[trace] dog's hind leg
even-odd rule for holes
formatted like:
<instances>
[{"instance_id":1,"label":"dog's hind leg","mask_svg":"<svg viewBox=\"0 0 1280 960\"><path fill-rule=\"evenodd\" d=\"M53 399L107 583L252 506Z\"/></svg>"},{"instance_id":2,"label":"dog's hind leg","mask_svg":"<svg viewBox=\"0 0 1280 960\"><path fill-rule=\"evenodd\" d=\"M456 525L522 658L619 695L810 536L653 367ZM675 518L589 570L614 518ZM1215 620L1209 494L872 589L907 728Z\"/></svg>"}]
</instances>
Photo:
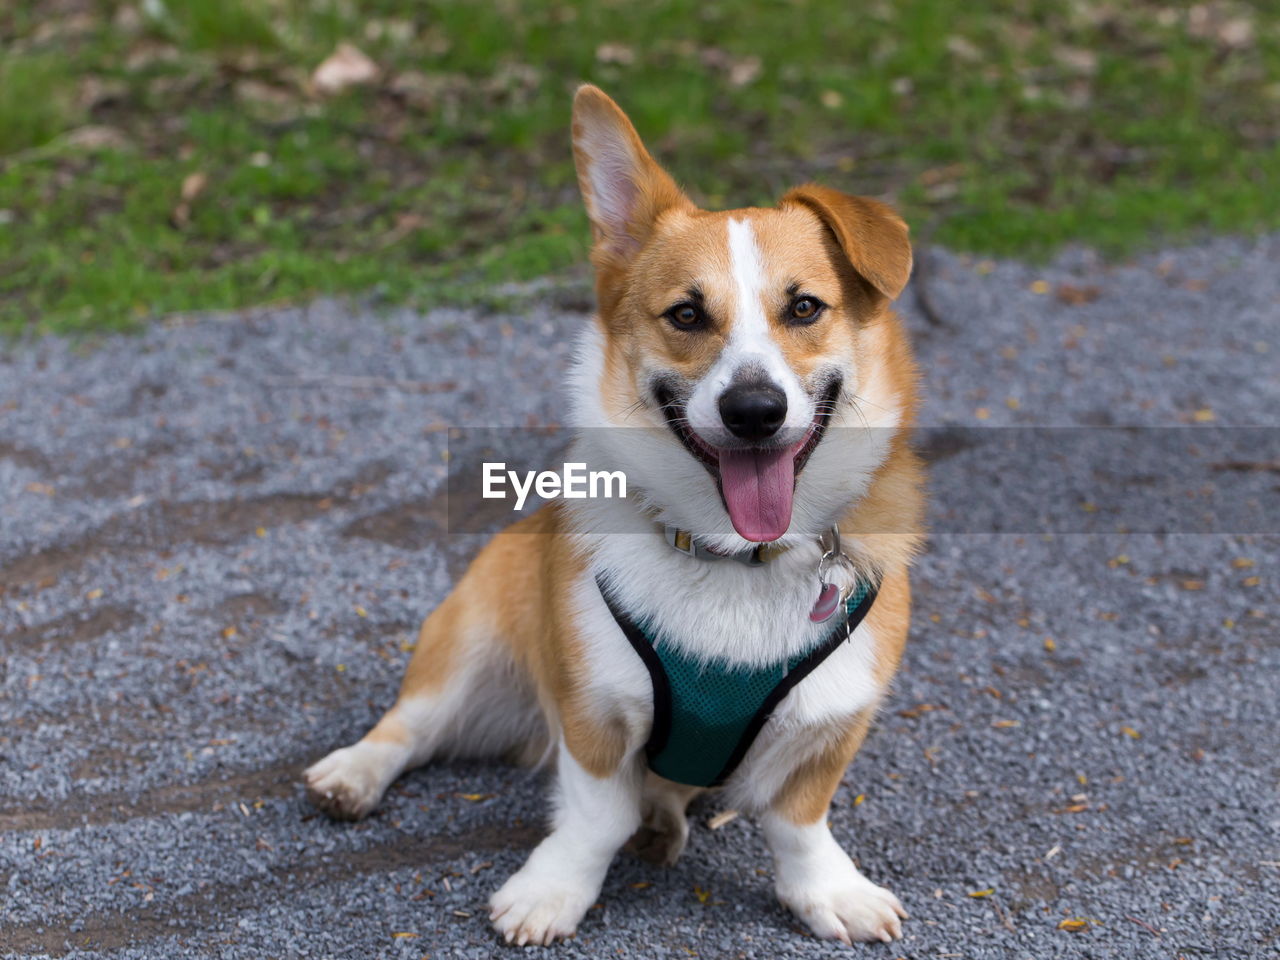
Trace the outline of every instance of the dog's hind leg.
<instances>
[{"instance_id":1,"label":"dog's hind leg","mask_svg":"<svg viewBox=\"0 0 1280 960\"><path fill-rule=\"evenodd\" d=\"M686 811L689 804L696 796L703 792L702 788L687 786L669 781L649 771L646 776L642 799L642 824L627 844L627 849L642 859L658 865L671 866L675 864L686 846L689 833Z\"/></svg>"},{"instance_id":2,"label":"dog's hind leg","mask_svg":"<svg viewBox=\"0 0 1280 960\"><path fill-rule=\"evenodd\" d=\"M336 750L309 768L304 775L309 797L318 808L338 819L359 819L373 810L390 784L404 771L440 756L507 756L534 763L547 751L548 739L545 722L529 679L516 663L510 649L475 606L466 602L465 583L426 619L396 703L358 743Z\"/></svg>"}]
</instances>

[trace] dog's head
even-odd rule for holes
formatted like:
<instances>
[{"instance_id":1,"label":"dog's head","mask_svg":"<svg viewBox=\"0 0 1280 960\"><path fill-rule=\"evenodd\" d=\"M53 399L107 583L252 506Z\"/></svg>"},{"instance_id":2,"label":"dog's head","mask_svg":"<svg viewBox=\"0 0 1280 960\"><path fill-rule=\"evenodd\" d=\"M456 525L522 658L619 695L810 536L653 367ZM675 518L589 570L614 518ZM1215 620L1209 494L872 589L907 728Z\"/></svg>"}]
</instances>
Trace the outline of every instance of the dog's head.
<instances>
[{"instance_id":1,"label":"dog's head","mask_svg":"<svg viewBox=\"0 0 1280 960\"><path fill-rule=\"evenodd\" d=\"M886 454L889 435L911 413L911 364L899 331L882 330L893 317L886 305L900 293L910 274L911 254L905 222L884 204L817 186L800 187L786 194L776 207L714 212L699 210L650 156L623 111L597 87L583 86L574 101L573 140L578 177L592 227L599 316L578 372L576 410L578 426L651 426L647 440L617 428L606 432L611 462L624 464L629 482L663 521L683 527L724 549L816 533L841 516ZM835 429L839 425L888 428L869 432Z\"/></svg>"}]
</instances>

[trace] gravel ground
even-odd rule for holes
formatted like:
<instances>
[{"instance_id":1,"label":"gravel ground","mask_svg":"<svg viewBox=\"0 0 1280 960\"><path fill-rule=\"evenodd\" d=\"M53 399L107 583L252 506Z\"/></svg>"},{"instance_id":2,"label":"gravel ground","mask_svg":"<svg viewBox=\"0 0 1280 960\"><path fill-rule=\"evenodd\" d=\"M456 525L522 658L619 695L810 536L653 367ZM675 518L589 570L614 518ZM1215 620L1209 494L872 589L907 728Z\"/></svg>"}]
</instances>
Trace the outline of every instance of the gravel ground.
<instances>
[{"instance_id":1,"label":"gravel ground","mask_svg":"<svg viewBox=\"0 0 1280 960\"><path fill-rule=\"evenodd\" d=\"M545 809L542 776L507 767L458 763L414 771L395 784L378 815L359 825L331 823L305 805L297 779L304 764L357 737L392 699L418 620L441 598L478 544L443 531L444 424L535 425L559 420L562 373L582 314L547 302L500 315L444 309L421 315L330 305L185 319L88 347L48 338L0 354L0 880L4 895L0 948L20 957L489 957L503 954L483 917L486 897L539 837ZM853 948L870 957L1126 958L1271 957L1280 952L1280 659L1273 619L1280 606L1280 538L1261 526L1246 534L939 534L918 566L915 634L892 699L836 799L832 825L872 878L896 891L913 915L901 943ZM1280 425L1280 235L1256 240L1223 239L1110 268L1077 251L1042 269L933 254L926 274L941 326L927 323L910 293L902 304L915 330L929 397L925 423L979 425L1205 425ZM712 831L715 797L701 803L688 853L670 871L620 857L598 906L558 956L839 957L849 950L810 939L775 903L760 833L742 818ZM962 511L980 465L934 450L935 519ZM1067 918L1086 918L1078 932L1057 928ZM1258 471L1276 491L1275 462Z\"/></svg>"}]
</instances>

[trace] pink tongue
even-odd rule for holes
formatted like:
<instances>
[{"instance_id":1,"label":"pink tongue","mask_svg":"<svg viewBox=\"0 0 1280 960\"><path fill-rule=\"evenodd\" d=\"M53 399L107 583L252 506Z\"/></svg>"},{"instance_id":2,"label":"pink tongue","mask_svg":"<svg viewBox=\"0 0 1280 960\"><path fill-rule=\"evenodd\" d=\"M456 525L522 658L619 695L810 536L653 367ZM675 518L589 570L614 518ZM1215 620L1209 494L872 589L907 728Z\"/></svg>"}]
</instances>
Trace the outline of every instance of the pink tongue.
<instances>
[{"instance_id":1,"label":"pink tongue","mask_svg":"<svg viewBox=\"0 0 1280 960\"><path fill-rule=\"evenodd\" d=\"M767 542L779 539L786 531L791 520L794 484L794 449L787 448L776 451L756 451L720 450L719 463L722 491L733 526L742 537L752 542Z\"/></svg>"}]
</instances>

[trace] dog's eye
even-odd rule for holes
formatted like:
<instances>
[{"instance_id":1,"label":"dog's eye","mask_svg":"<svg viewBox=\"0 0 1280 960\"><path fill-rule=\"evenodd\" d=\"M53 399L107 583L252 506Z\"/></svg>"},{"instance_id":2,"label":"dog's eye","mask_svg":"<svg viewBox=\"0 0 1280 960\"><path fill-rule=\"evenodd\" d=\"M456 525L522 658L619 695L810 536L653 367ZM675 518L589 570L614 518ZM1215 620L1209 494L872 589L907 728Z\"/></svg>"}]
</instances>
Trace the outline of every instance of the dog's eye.
<instances>
[{"instance_id":1,"label":"dog's eye","mask_svg":"<svg viewBox=\"0 0 1280 960\"><path fill-rule=\"evenodd\" d=\"M687 302L683 302L671 307L665 314L666 318L676 327L683 330L693 330L698 329L705 325L706 317L702 310L694 304Z\"/></svg>"},{"instance_id":2,"label":"dog's eye","mask_svg":"<svg viewBox=\"0 0 1280 960\"><path fill-rule=\"evenodd\" d=\"M788 319L793 322L803 324L811 323L818 317L825 305L814 297L802 296L793 300L788 310Z\"/></svg>"}]
</instances>

